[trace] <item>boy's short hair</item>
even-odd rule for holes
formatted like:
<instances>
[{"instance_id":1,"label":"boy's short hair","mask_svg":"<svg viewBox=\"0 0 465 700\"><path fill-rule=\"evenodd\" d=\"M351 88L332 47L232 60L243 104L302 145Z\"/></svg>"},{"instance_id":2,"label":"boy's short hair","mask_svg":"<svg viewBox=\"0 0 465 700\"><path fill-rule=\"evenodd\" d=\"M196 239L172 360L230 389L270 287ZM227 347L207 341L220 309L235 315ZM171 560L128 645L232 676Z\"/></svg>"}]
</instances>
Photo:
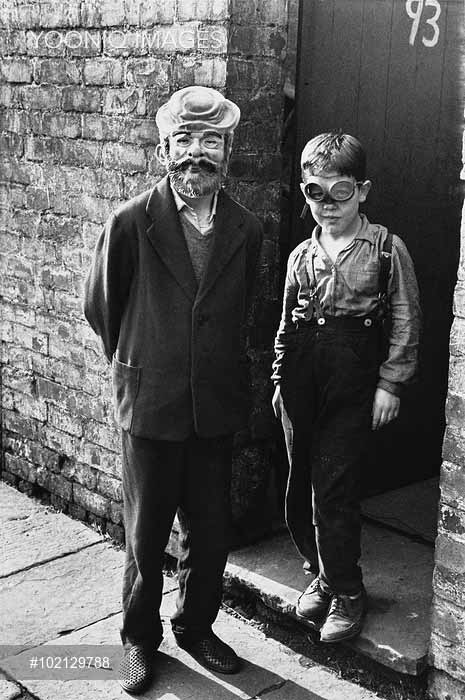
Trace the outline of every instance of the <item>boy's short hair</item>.
<instances>
[{"instance_id":1,"label":"boy's short hair","mask_svg":"<svg viewBox=\"0 0 465 700\"><path fill-rule=\"evenodd\" d=\"M358 181L363 181L366 176L366 154L361 144L357 138L339 131L320 134L312 138L304 147L301 157L301 172L303 177L305 172L315 175L324 170L333 170L343 175L352 176Z\"/></svg>"}]
</instances>

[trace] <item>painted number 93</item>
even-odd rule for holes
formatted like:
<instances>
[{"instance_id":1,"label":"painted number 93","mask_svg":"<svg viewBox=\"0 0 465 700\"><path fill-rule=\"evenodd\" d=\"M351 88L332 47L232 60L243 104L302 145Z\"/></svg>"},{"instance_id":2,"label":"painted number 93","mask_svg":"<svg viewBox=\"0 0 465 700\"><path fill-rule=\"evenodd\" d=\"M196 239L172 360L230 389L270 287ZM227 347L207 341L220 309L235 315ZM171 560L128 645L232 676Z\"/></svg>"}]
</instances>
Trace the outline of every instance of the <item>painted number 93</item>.
<instances>
[{"instance_id":1,"label":"painted number 93","mask_svg":"<svg viewBox=\"0 0 465 700\"><path fill-rule=\"evenodd\" d=\"M427 47L434 47L438 41L440 32L438 22L442 9L438 0L406 0L406 11L408 16L413 20L409 40L410 45L414 46L424 10L425 12L424 22L430 26L425 29L422 39L422 43ZM431 8L430 12L431 16L426 17L427 8Z\"/></svg>"}]
</instances>

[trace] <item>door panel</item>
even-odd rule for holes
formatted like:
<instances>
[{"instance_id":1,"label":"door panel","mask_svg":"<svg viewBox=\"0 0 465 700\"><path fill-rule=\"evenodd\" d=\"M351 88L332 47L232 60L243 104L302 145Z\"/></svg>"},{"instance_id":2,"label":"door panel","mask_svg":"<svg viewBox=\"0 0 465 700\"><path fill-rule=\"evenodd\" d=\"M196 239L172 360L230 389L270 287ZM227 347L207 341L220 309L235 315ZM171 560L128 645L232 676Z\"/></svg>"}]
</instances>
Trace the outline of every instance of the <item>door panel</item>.
<instances>
[{"instance_id":1,"label":"door panel","mask_svg":"<svg viewBox=\"0 0 465 700\"><path fill-rule=\"evenodd\" d=\"M447 384L449 330L452 318L452 300L458 262L461 209L461 191L460 182L463 97L461 63L461 48L464 7L463 0L302 0L296 101L297 123L297 144L291 248L310 234L313 223L309 215L304 224L298 218L303 202L299 189L298 159L304 143L316 133L340 128L359 137L366 148L368 157L368 177L374 182L365 210L370 220L384 224L404 239L414 260L421 293L424 316L420 380L403 401L401 419L376 436L372 461L377 466L372 490L391 487L433 475L439 469L444 423L444 406Z\"/></svg>"}]
</instances>

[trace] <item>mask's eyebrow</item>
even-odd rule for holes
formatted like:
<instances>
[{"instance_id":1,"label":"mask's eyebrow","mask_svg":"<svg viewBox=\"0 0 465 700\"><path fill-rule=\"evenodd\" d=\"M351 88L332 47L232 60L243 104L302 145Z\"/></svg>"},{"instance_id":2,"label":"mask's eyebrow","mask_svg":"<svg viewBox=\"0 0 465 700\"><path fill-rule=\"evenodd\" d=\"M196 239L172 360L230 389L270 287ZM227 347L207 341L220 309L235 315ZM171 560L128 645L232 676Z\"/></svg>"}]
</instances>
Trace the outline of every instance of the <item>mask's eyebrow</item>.
<instances>
[{"instance_id":1,"label":"mask's eyebrow","mask_svg":"<svg viewBox=\"0 0 465 700\"><path fill-rule=\"evenodd\" d=\"M224 134L216 131L212 130L201 131L197 132L189 130L177 130L172 132L171 136L174 137L180 135L192 136L193 135L198 135L203 138L210 136L214 136L222 140L224 138Z\"/></svg>"}]
</instances>

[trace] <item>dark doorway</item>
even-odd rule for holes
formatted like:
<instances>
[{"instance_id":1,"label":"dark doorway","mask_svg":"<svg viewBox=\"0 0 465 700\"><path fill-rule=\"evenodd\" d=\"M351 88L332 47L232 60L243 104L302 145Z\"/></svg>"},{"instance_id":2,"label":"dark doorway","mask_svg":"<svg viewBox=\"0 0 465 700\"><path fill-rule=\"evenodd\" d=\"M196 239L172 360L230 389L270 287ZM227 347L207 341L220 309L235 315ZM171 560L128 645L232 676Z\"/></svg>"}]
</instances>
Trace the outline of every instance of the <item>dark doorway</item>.
<instances>
[{"instance_id":1,"label":"dark doorway","mask_svg":"<svg viewBox=\"0 0 465 700\"><path fill-rule=\"evenodd\" d=\"M303 225L299 218L303 203L299 188L298 156L305 142L317 133L340 128L359 137L367 149L369 173L373 186L365 211L372 222L382 223L405 240L414 261L420 288L424 316L420 379L404 398L400 420L376 436L367 481L367 493L375 493L429 478L439 472L444 424L444 408L447 386L449 332L452 319L452 301L458 263L461 198L459 183L463 106L460 82L461 29L464 17L463 0L303 0L300 7L299 50L297 63L295 180L291 189L291 224L283 253L287 253L310 234L313 224L309 215Z\"/></svg>"}]
</instances>

